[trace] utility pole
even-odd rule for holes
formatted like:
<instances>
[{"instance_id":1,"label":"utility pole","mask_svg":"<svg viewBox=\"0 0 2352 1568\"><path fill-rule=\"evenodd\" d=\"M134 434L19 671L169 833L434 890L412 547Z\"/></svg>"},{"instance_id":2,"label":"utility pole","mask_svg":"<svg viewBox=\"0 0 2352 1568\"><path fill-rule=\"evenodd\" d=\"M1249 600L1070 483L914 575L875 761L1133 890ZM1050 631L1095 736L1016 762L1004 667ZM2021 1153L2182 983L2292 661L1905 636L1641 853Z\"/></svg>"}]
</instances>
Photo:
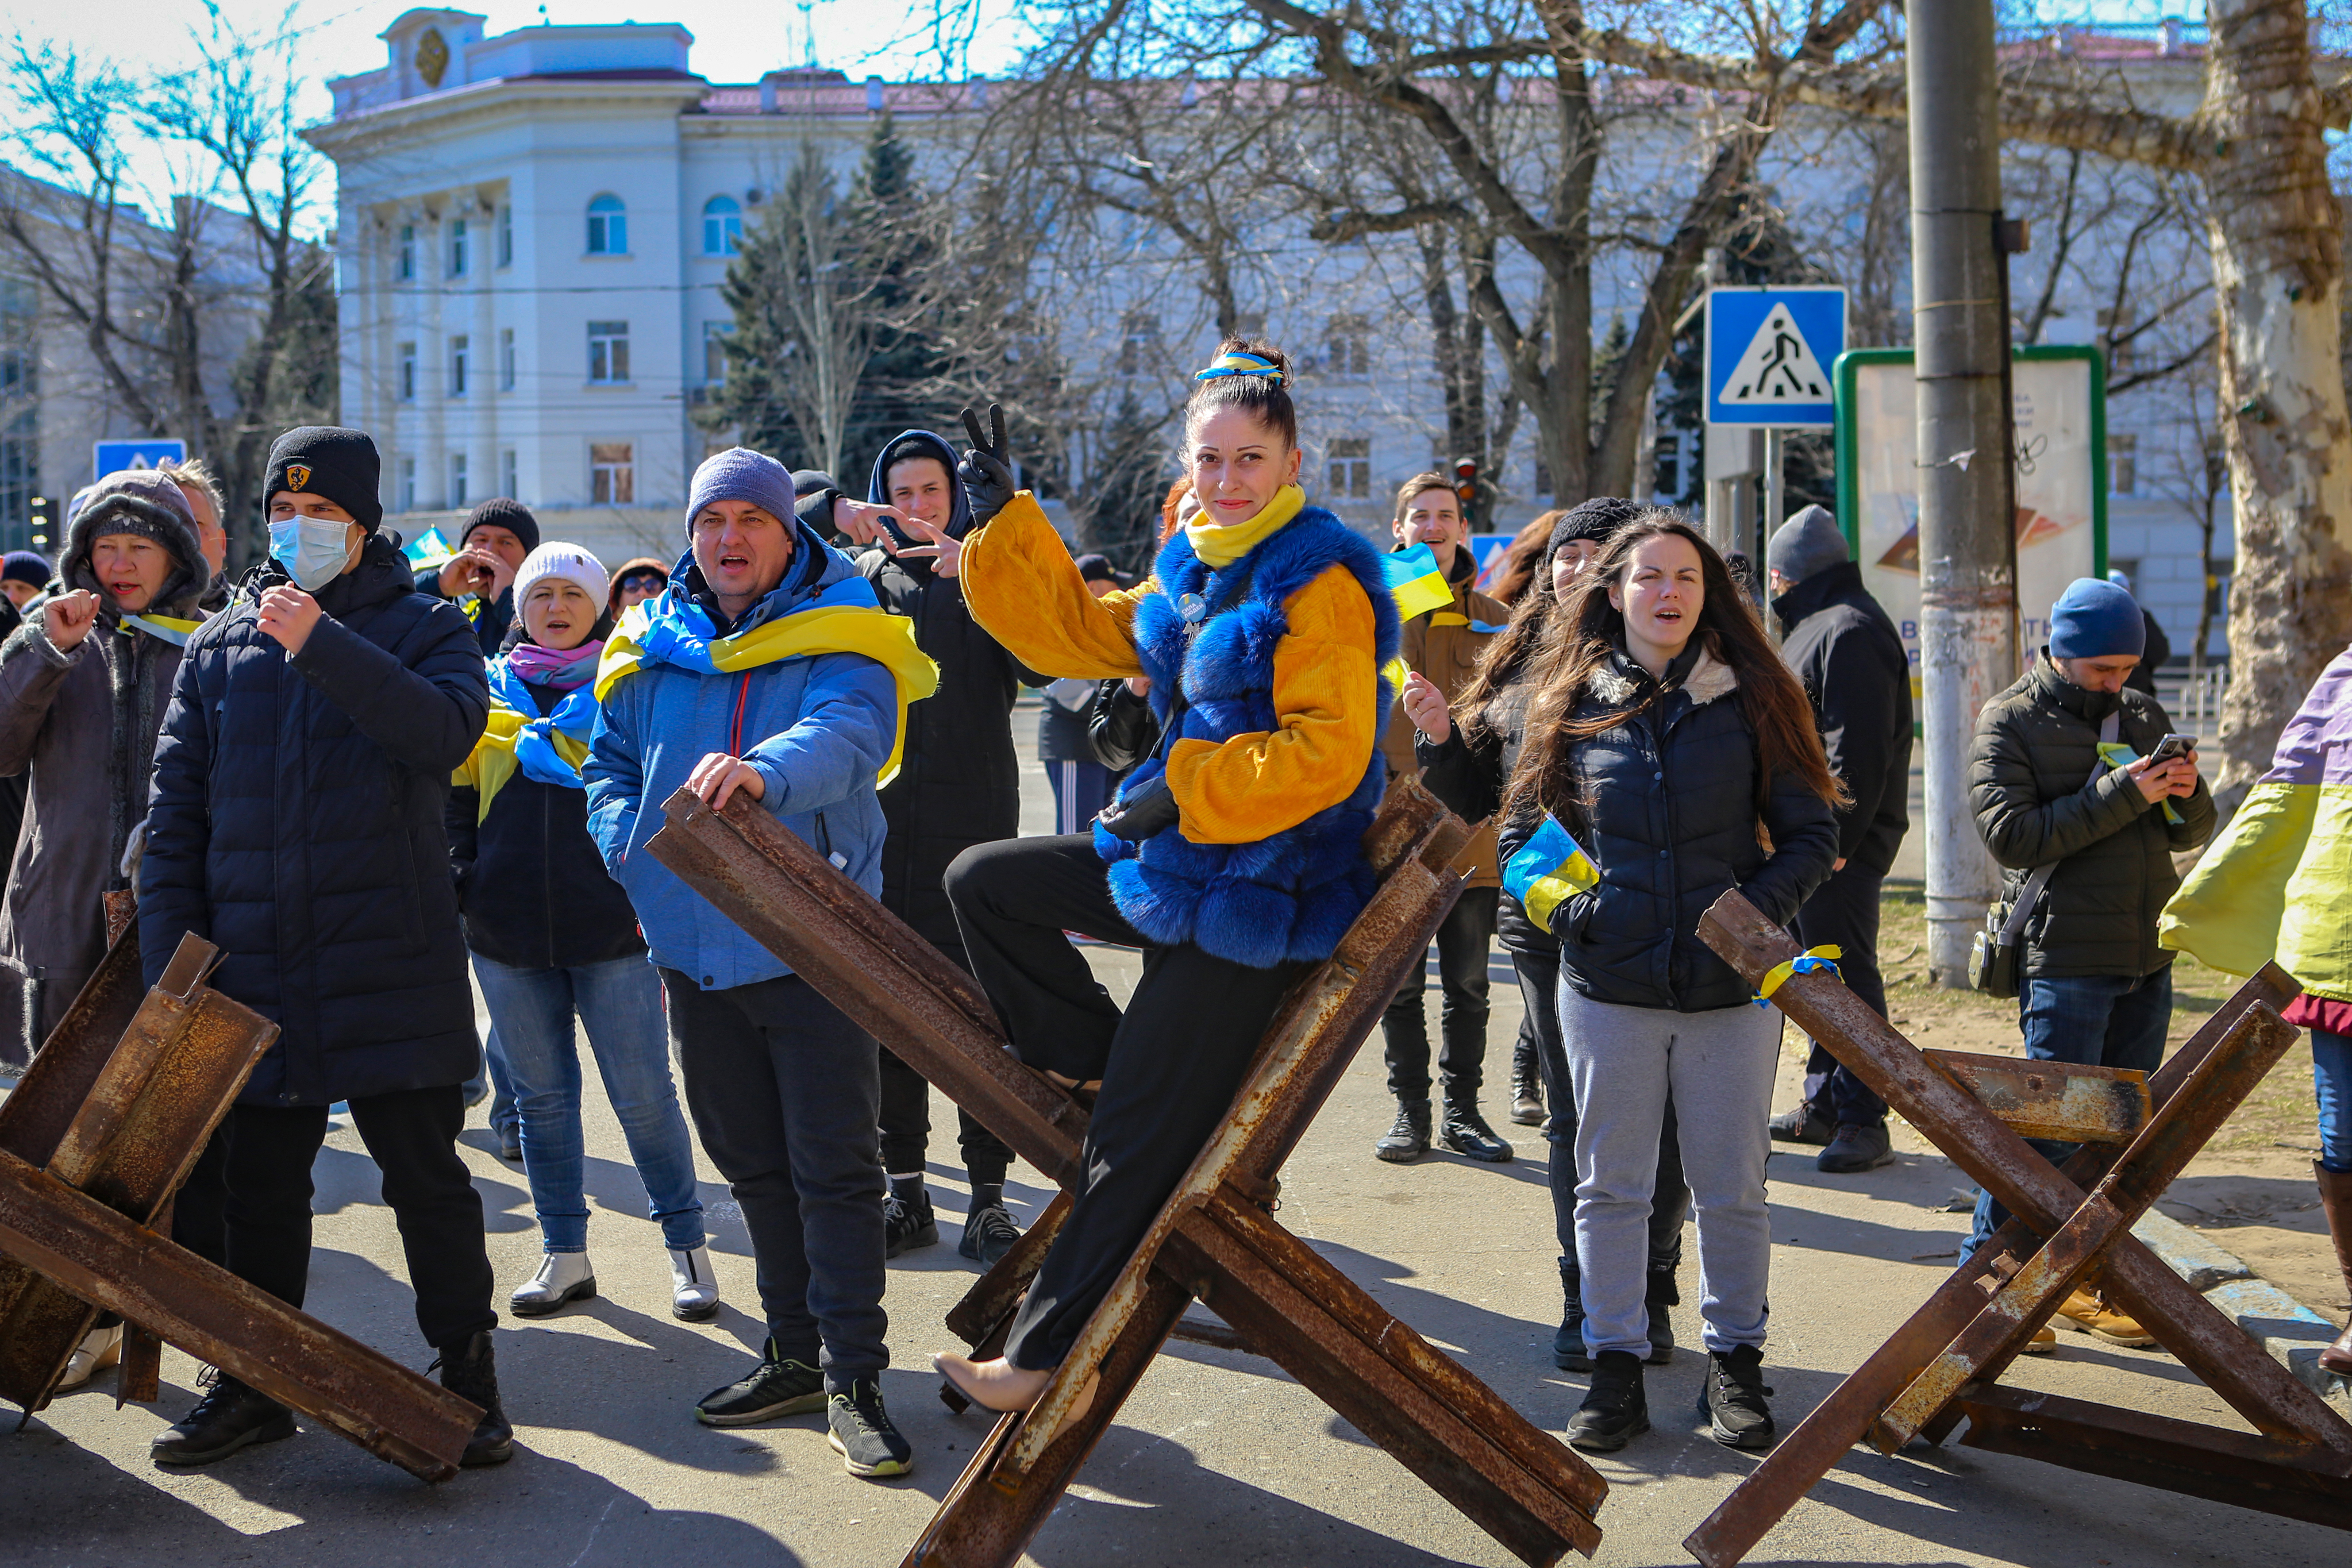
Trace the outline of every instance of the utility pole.
<instances>
[{"instance_id":1,"label":"utility pole","mask_svg":"<svg viewBox=\"0 0 2352 1568\"><path fill-rule=\"evenodd\" d=\"M2001 232L1997 72L1992 0L1906 0L1906 22L1919 471L1919 539L1926 829L1926 893L1930 976L1944 987L1965 987L1970 943L1999 889L1999 870L1982 844L1967 797L1967 757L1979 708L2011 681L2019 668L2006 255Z\"/></svg>"}]
</instances>

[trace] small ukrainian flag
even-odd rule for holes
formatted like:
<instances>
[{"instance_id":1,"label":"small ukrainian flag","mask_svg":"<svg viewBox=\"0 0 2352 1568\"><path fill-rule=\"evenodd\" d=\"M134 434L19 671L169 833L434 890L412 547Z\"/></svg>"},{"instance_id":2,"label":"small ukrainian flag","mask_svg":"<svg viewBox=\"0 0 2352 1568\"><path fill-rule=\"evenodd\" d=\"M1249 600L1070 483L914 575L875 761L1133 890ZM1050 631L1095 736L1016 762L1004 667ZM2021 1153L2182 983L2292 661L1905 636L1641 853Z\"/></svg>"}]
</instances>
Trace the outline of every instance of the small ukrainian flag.
<instances>
[{"instance_id":1,"label":"small ukrainian flag","mask_svg":"<svg viewBox=\"0 0 2352 1568\"><path fill-rule=\"evenodd\" d=\"M1451 603L1454 593L1439 569L1430 547L1423 542L1381 557L1386 580L1395 600L1401 619L1406 620Z\"/></svg>"},{"instance_id":2,"label":"small ukrainian flag","mask_svg":"<svg viewBox=\"0 0 2352 1568\"><path fill-rule=\"evenodd\" d=\"M1503 888L1520 902L1530 922L1549 933L1552 913L1571 896L1596 885L1601 876L1588 856L1555 818L1548 814L1533 836L1505 865L1502 875Z\"/></svg>"},{"instance_id":3,"label":"small ukrainian flag","mask_svg":"<svg viewBox=\"0 0 2352 1568\"><path fill-rule=\"evenodd\" d=\"M418 568L434 567L444 564L457 553L437 526L428 530L424 535L404 546L403 552L412 565Z\"/></svg>"}]
</instances>

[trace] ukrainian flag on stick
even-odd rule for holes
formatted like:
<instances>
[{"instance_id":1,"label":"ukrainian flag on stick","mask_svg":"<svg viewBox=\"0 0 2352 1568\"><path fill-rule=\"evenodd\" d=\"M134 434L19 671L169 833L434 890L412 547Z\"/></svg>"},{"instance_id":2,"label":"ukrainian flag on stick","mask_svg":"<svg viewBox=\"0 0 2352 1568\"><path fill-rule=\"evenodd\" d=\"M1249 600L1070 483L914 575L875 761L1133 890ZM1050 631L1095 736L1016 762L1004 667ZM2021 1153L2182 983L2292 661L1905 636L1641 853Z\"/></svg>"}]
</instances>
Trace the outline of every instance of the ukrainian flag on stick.
<instances>
[{"instance_id":1,"label":"ukrainian flag on stick","mask_svg":"<svg viewBox=\"0 0 2352 1568\"><path fill-rule=\"evenodd\" d=\"M1424 542L1381 556L1382 569L1402 621L1408 621L1417 616L1452 603L1454 591L1438 567L1432 551ZM1401 657L1381 671L1393 692L1402 692L1408 671Z\"/></svg>"},{"instance_id":2,"label":"ukrainian flag on stick","mask_svg":"<svg viewBox=\"0 0 2352 1568\"><path fill-rule=\"evenodd\" d=\"M1596 885L1600 879L1597 868L1583 850L1554 817L1547 815L1534 835L1505 865L1502 875L1503 888L1520 902L1530 922L1550 933L1552 914L1568 899Z\"/></svg>"}]
</instances>

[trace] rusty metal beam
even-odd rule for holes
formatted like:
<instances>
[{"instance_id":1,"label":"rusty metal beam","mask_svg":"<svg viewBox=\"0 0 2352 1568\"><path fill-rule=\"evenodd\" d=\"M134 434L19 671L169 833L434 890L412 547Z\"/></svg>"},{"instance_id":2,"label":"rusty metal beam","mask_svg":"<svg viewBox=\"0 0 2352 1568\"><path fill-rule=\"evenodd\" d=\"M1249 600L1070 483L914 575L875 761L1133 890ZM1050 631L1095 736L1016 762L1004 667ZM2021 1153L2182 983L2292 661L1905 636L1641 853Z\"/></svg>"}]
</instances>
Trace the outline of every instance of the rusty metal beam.
<instances>
[{"instance_id":1,"label":"rusty metal beam","mask_svg":"<svg viewBox=\"0 0 2352 1568\"><path fill-rule=\"evenodd\" d=\"M0 1150L0 1247L85 1300L156 1331L163 1338L428 1481L451 1477L482 1412L470 1404L341 1331L320 1323L7 1152Z\"/></svg>"},{"instance_id":2,"label":"rusty metal beam","mask_svg":"<svg viewBox=\"0 0 2352 1568\"><path fill-rule=\"evenodd\" d=\"M2145 1126L2152 1113L2144 1072L1928 1048L1921 1052L1930 1063L2021 1137L2074 1142L2126 1143Z\"/></svg>"},{"instance_id":3,"label":"rusty metal beam","mask_svg":"<svg viewBox=\"0 0 2352 1568\"><path fill-rule=\"evenodd\" d=\"M2008 1389L1979 1383L1962 1391L1958 1406L1969 1421L1962 1445L2021 1457L2305 1521L2352 1531L2352 1479L2312 1468L2313 1448L2142 1412L2118 1409L2031 1391Z\"/></svg>"}]
</instances>

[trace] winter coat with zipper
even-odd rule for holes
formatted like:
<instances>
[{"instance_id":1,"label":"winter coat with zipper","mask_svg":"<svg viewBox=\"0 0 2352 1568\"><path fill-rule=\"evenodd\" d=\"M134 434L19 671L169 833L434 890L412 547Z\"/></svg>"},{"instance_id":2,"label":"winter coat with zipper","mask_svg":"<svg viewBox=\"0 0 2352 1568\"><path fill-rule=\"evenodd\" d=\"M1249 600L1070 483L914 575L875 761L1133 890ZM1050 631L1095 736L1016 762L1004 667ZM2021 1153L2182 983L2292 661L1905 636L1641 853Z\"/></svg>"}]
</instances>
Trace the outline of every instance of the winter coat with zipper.
<instances>
[{"instance_id":1,"label":"winter coat with zipper","mask_svg":"<svg viewBox=\"0 0 2352 1568\"><path fill-rule=\"evenodd\" d=\"M470 951L495 963L527 970L589 966L647 951L626 892L607 870L587 823L586 790L542 783L517 769L495 795L486 814L480 808L478 789L463 785L452 789L446 813L451 860ZM550 712L570 693L550 686L525 683L540 714Z\"/></svg>"},{"instance_id":2,"label":"winter coat with zipper","mask_svg":"<svg viewBox=\"0 0 2352 1568\"><path fill-rule=\"evenodd\" d=\"M1415 752L1423 784L1454 814L1468 822L1495 819L1524 743L1527 710L1534 691L1521 672L1498 690L1486 710L1485 726L1474 742L1458 723L1452 725L1446 742L1436 744L1415 733ZM1497 937L1508 952L1557 960L1559 940L1529 921L1517 900L1505 890L1497 900Z\"/></svg>"},{"instance_id":3,"label":"winter coat with zipper","mask_svg":"<svg viewBox=\"0 0 2352 1568\"><path fill-rule=\"evenodd\" d=\"M885 611L912 618L918 647L940 666L940 689L908 710L899 773L879 795L888 834L882 851L882 900L928 941L949 951L960 951L962 939L943 887L946 870L957 855L973 846L1019 835L1019 766L1010 716L1021 685L1043 685L1049 678L1027 669L970 616L959 581L937 575L928 557L897 557L877 547L860 554L857 564ZM949 475L952 508L945 531L959 541L971 530L971 510L961 485L953 481L958 455L946 441L927 432L909 431L884 445L885 458L910 443L930 447ZM877 458L868 498L877 504L887 501L886 473Z\"/></svg>"},{"instance_id":4,"label":"winter coat with zipper","mask_svg":"<svg viewBox=\"0 0 2352 1568\"><path fill-rule=\"evenodd\" d=\"M304 1106L465 1082L479 1067L471 994L444 822L450 777L485 730L489 697L475 628L456 607L417 592L395 538L378 531L366 538L357 564L316 592L321 616L294 657L258 626L259 597L289 579L274 560L247 574L228 605L190 638L158 747L140 896L141 948L147 983L154 984L184 934L192 931L223 948L215 987L279 1023L282 1033L248 1079L240 1104Z\"/></svg>"},{"instance_id":5,"label":"winter coat with zipper","mask_svg":"<svg viewBox=\"0 0 2352 1568\"><path fill-rule=\"evenodd\" d=\"M1475 670L1480 655L1510 616L1508 606L1475 590L1477 564L1466 544L1455 550L1449 582L1454 595L1450 604L1417 616L1403 624L1400 656L1409 670L1421 674L1441 689L1449 703L1458 699ZM1455 864L1467 870L1466 888L1500 887L1495 826L1482 816L1466 819L1481 826ZM1412 774L1418 771L1414 729L1400 696L1391 711L1381 747L1391 774Z\"/></svg>"},{"instance_id":6,"label":"winter coat with zipper","mask_svg":"<svg viewBox=\"0 0 2352 1568\"><path fill-rule=\"evenodd\" d=\"M1696 934L1699 919L1720 894L1736 887L1769 919L1784 925L1830 873L1836 848L1836 824L1831 806L1792 773L1759 781L1757 742L1738 696L1738 676L1698 638L1667 669L1664 687L1622 650L1614 650L1577 700L1572 718L1591 721L1651 700L1627 719L1573 745L1570 762L1579 821L1562 821L1601 873L1598 884L1564 902L1553 916L1564 982L1592 1001L1694 1013L1740 1005L1750 1000L1750 987ZM1524 816L1503 826L1501 854L1507 862L1530 834L1535 823Z\"/></svg>"},{"instance_id":7,"label":"winter coat with zipper","mask_svg":"<svg viewBox=\"0 0 2352 1568\"><path fill-rule=\"evenodd\" d=\"M879 893L885 826L875 782L890 753L897 725L898 687L889 668L862 654L829 653L776 660L731 674L709 674L648 661L607 689L582 773L587 792L588 825L608 869L625 889L656 964L688 974L704 990L730 989L791 973L791 969L640 847L664 824L663 805L707 754L731 752L761 774L761 805L869 893ZM719 617L690 551L673 568L668 590L698 600L730 636L788 616L827 590L858 576L855 564L804 524L795 523L795 551L780 584L730 625Z\"/></svg>"},{"instance_id":8,"label":"winter coat with zipper","mask_svg":"<svg viewBox=\"0 0 2352 1568\"><path fill-rule=\"evenodd\" d=\"M102 893L130 887L121 863L146 815L152 763L183 650L167 640L125 625L91 568L91 547L126 518L177 541L177 563L152 611L177 618L194 618L206 582L195 522L165 499L125 488L94 495L71 524L58 567L65 585L99 595L101 608L81 643L63 653L49 643L38 613L0 644L0 773L26 773L26 807L0 910L0 961L18 977L77 989L103 958L106 948Z\"/></svg>"},{"instance_id":9,"label":"winter coat with zipper","mask_svg":"<svg viewBox=\"0 0 2352 1568\"><path fill-rule=\"evenodd\" d=\"M2124 772L2102 767L2095 746L2104 719L2120 710L2118 740L2144 757L2171 728L2156 700L2128 688L2118 693L2096 693L2065 679L2044 648L2027 673L1982 709L1970 749L1969 802L1986 846L2003 870L2003 895L2014 895L2035 866L2057 863L2024 930L2021 973L2030 977L2146 976L2175 957L2158 944L2158 916L2180 883L2170 856L2202 845L2213 831L2217 812L2202 778L2192 795L2169 801L2181 821L2171 823Z\"/></svg>"},{"instance_id":10,"label":"winter coat with zipper","mask_svg":"<svg viewBox=\"0 0 2352 1568\"><path fill-rule=\"evenodd\" d=\"M1908 657L1892 620L1863 585L1860 565L1848 561L1816 573L1771 602L1784 629L1783 658L1802 683L1814 710L1831 767L1843 781L1853 804L1838 814L1839 857L1876 877L1887 874L1907 829L1907 803L1913 720Z\"/></svg>"}]
</instances>

